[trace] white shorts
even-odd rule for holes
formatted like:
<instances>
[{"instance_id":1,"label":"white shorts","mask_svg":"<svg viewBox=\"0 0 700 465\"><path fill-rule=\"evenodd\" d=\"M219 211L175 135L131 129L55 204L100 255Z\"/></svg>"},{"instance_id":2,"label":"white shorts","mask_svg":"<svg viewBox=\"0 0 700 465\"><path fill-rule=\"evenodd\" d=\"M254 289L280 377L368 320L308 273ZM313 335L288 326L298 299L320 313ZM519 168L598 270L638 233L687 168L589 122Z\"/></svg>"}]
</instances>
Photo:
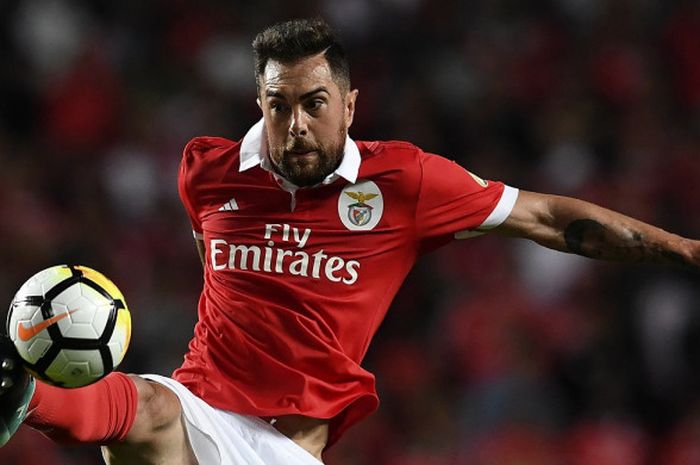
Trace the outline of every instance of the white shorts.
<instances>
[{"instance_id":1,"label":"white shorts","mask_svg":"<svg viewBox=\"0 0 700 465\"><path fill-rule=\"evenodd\" d=\"M168 387L177 395L181 403L190 443L200 465L318 465L322 463L307 451L277 430L273 426L257 417L242 415L214 408L196 396L180 383L172 379L158 375L149 374L140 376Z\"/></svg>"}]
</instances>

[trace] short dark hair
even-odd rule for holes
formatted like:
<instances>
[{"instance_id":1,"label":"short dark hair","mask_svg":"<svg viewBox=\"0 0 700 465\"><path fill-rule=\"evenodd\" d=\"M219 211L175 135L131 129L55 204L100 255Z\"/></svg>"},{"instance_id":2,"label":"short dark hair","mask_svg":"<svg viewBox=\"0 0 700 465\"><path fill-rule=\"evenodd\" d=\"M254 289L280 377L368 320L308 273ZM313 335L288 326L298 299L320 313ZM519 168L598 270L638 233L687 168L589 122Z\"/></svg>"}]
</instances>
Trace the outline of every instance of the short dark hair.
<instances>
[{"instance_id":1,"label":"short dark hair","mask_svg":"<svg viewBox=\"0 0 700 465\"><path fill-rule=\"evenodd\" d=\"M275 24L265 29L256 36L252 43L255 61L255 71L256 85L259 85L259 78L263 75L268 61L272 59L284 63L293 63L297 61L323 52L328 64L334 80L343 93L350 90L350 75L348 59L342 46L337 39L330 26L321 17L312 19L297 19Z\"/></svg>"}]
</instances>

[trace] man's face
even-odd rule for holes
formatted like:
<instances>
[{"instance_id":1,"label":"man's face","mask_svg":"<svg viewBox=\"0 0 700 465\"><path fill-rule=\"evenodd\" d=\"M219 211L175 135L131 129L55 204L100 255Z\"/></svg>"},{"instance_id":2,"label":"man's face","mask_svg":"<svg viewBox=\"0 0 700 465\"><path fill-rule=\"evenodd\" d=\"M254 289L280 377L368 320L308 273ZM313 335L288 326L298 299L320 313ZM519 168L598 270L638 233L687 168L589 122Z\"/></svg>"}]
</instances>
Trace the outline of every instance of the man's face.
<instances>
[{"instance_id":1,"label":"man's face","mask_svg":"<svg viewBox=\"0 0 700 465\"><path fill-rule=\"evenodd\" d=\"M311 186L320 182L337 168L342 158L347 131L352 121L357 90L343 93L333 78L328 64L322 53L293 63L283 63L271 60L267 63L264 74L260 78L260 92L258 103L262 109L268 138L270 159L277 172L298 186Z\"/></svg>"}]
</instances>

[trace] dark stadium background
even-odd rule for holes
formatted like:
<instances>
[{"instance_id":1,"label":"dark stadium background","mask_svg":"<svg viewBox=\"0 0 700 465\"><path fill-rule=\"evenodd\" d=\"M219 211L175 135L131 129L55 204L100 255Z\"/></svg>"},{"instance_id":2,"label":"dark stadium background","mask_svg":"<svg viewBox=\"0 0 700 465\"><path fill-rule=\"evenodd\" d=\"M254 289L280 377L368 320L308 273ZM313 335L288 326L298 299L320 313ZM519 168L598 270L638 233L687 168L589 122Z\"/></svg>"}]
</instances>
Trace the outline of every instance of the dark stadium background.
<instances>
[{"instance_id":1,"label":"dark stadium background","mask_svg":"<svg viewBox=\"0 0 700 465\"><path fill-rule=\"evenodd\" d=\"M695 1L628 0L472 1L398 0L237 1L127 0L2 0L0 8L0 300L8 304L18 286L34 272L56 263L81 263L105 272L124 290L133 315L133 341L122 370L169 374L180 362L192 329L201 277L190 228L176 193L176 170L184 143L195 134L239 137L258 119L249 43L260 28L280 19L321 14L338 29L352 58L353 84L361 90L352 136L357 139L405 139L456 160L482 176L527 189L578 196L696 238L700 235L700 8ZM698 313L698 274L672 268L601 263L546 251L523 241L483 237L449 247L423 260L399 295L365 362L377 375L383 403L379 412L352 430L327 456L330 465L700 465L700 317ZM101 463L96 447L58 448L25 427L0 454L2 465L89 465Z\"/></svg>"}]
</instances>

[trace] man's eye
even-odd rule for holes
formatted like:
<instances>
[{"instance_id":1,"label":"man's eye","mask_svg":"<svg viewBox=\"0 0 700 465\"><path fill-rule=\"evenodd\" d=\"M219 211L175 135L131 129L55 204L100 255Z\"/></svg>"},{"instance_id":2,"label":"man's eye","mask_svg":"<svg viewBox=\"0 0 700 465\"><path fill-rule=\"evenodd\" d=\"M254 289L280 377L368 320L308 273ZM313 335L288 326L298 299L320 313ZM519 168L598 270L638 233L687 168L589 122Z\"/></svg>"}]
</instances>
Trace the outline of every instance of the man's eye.
<instances>
[{"instance_id":1,"label":"man's eye","mask_svg":"<svg viewBox=\"0 0 700 465\"><path fill-rule=\"evenodd\" d=\"M324 101L320 99L316 99L309 101L307 104L307 108L311 110L318 110L324 103Z\"/></svg>"},{"instance_id":2,"label":"man's eye","mask_svg":"<svg viewBox=\"0 0 700 465\"><path fill-rule=\"evenodd\" d=\"M286 107L284 104L280 103L271 103L270 105L270 109L274 112L280 112L284 111Z\"/></svg>"}]
</instances>

